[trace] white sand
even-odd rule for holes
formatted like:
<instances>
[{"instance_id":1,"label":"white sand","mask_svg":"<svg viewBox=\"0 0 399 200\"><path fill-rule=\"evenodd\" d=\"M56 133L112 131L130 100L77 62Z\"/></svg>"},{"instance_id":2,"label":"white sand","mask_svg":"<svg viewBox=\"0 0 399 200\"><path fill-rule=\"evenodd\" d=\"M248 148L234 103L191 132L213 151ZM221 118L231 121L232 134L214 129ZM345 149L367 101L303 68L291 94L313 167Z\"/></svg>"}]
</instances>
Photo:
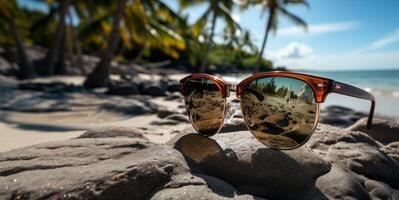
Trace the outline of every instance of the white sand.
<instances>
[{"instance_id":1,"label":"white sand","mask_svg":"<svg viewBox=\"0 0 399 200\"><path fill-rule=\"evenodd\" d=\"M173 132L177 129L183 129L188 123L183 123L176 125L167 125L157 126L149 124L155 120L160 120L155 114L133 116L127 115L121 112L114 112L107 110L98 108L105 103L126 106L132 105L130 103L122 104L134 97L129 97L107 96L106 98L90 94L81 93L69 94L67 99L51 99L42 98L33 91L19 91L8 95L0 96L6 99L11 97L11 102L14 102L17 107L29 108L30 105L37 107L47 108L58 103L66 105L73 105L73 111L41 112L28 112L0 111L0 152L50 141L59 140L64 140L70 138L77 137L85 131L91 129L114 126L120 126L143 129L145 127L145 136L152 141L158 143L165 143L170 139L176 135ZM55 76L48 78L38 78L33 81L42 83L57 82L72 83L79 86L84 81L84 77L80 76ZM161 97L151 97L150 101L156 104L172 109L176 109L183 102L173 101L168 101ZM138 75L143 79L154 80L162 78L158 75ZM184 76L180 74L168 77L171 79L177 80ZM113 77L114 80L119 77Z\"/></svg>"}]
</instances>

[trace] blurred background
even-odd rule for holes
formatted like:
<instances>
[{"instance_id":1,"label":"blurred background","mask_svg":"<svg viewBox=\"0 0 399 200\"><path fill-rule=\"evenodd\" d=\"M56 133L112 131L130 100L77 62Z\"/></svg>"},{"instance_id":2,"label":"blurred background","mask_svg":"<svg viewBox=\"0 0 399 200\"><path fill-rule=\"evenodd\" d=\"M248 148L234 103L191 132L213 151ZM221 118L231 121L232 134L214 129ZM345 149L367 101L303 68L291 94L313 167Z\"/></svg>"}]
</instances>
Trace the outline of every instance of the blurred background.
<instances>
[{"instance_id":1,"label":"blurred background","mask_svg":"<svg viewBox=\"0 0 399 200\"><path fill-rule=\"evenodd\" d=\"M399 1L330 0L113 0L0 0L0 113L1 151L46 141L73 137L84 130L97 127L119 125L142 128L147 131L149 138L162 143L170 139L175 131L187 124L184 114L184 107L178 92L178 80L189 73L200 72L216 74L232 82L237 82L253 73L275 70L288 70L323 76L354 85L373 93L377 99L376 115L383 117L399 118L399 11ZM344 127L367 115L369 102L338 95L330 95L322 107L322 122Z\"/></svg>"}]
</instances>

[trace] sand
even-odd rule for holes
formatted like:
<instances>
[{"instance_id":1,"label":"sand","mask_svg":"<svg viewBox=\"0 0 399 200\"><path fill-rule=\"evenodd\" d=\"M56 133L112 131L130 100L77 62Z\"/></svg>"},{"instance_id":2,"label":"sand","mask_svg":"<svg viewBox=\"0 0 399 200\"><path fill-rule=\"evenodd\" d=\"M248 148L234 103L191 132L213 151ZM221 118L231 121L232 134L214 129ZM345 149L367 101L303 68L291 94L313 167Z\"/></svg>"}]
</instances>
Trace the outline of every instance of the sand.
<instances>
[{"instance_id":1,"label":"sand","mask_svg":"<svg viewBox=\"0 0 399 200\"><path fill-rule=\"evenodd\" d=\"M143 99L139 96L131 97L89 94L77 92L78 93L68 93L65 98L42 98L45 93L34 91L21 91L13 89L2 90L0 98L1 106L5 106L10 105L17 109L21 108L24 112L0 110L0 152L50 141L61 140L77 137L85 131L91 129L114 126L121 126L141 129L145 133L145 137L156 143L165 143L175 136L176 130L185 128L188 124L184 123L176 125L152 125L151 122L161 119L155 114L144 114L134 115L128 114L122 111L102 109L100 107L104 105L120 105L123 109L135 104L132 100L143 101L149 101L157 105L172 109L176 109L183 104L182 101L167 100L165 97L148 97ZM46 83L57 82L71 83L77 85L82 84L84 77L78 76L55 76L57 77L35 79L34 82ZM40 109L49 109L60 103L60 108L72 108L66 111L54 111L48 112L40 111ZM139 75L141 79L149 79L158 80L160 76ZM177 80L185 75L175 75L168 78ZM27 111L31 107L37 111L31 112Z\"/></svg>"}]
</instances>

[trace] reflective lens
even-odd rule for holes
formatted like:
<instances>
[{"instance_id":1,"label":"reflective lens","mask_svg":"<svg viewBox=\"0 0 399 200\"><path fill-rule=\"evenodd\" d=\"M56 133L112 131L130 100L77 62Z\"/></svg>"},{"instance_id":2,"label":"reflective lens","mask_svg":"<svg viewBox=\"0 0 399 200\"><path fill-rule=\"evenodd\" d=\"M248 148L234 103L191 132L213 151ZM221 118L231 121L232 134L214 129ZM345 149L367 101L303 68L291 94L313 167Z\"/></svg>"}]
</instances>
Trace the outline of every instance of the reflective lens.
<instances>
[{"instance_id":1,"label":"reflective lens","mask_svg":"<svg viewBox=\"0 0 399 200\"><path fill-rule=\"evenodd\" d=\"M244 88L241 97L242 112L245 120L250 130L254 136L264 144L273 148L280 149L289 149L297 147L306 142L310 136L316 123L317 107L314 96L314 92L308 84L300 80L282 77L269 77L257 79L253 81Z\"/></svg>"},{"instance_id":2,"label":"reflective lens","mask_svg":"<svg viewBox=\"0 0 399 200\"><path fill-rule=\"evenodd\" d=\"M192 124L197 131L202 134L207 135L212 135L217 133L221 127L223 122L224 116L225 104L225 100L222 96L221 90L210 80L203 78L198 78L194 79L190 79L185 82L184 89L184 96L186 107L187 113Z\"/></svg>"}]
</instances>

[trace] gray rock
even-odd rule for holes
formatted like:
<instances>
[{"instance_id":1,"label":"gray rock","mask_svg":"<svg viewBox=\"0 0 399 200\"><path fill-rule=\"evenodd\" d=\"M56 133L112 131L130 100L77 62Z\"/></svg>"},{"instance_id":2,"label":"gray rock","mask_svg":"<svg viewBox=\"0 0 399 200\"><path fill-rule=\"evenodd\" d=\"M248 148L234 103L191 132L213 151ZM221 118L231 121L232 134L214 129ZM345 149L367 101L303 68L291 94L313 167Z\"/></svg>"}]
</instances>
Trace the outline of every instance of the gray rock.
<instances>
[{"instance_id":1,"label":"gray rock","mask_svg":"<svg viewBox=\"0 0 399 200\"><path fill-rule=\"evenodd\" d=\"M137 138L149 140L143 135L145 134L141 131L142 130L123 127L109 127L107 128L95 129L84 132L83 134L77 137L78 138L109 138L120 137Z\"/></svg>"},{"instance_id":2,"label":"gray rock","mask_svg":"<svg viewBox=\"0 0 399 200\"><path fill-rule=\"evenodd\" d=\"M116 85L109 87L106 93L107 94L115 95L126 96L131 95L135 95L139 94L139 90L137 86L136 85L131 83L127 84L126 83L124 84Z\"/></svg>"},{"instance_id":3,"label":"gray rock","mask_svg":"<svg viewBox=\"0 0 399 200\"><path fill-rule=\"evenodd\" d=\"M171 114L163 119L159 119L151 122L151 123L149 124L158 126L169 125L176 125L184 123L189 123L189 120L187 116L183 114Z\"/></svg>"},{"instance_id":4,"label":"gray rock","mask_svg":"<svg viewBox=\"0 0 399 200\"><path fill-rule=\"evenodd\" d=\"M340 127L347 127L353 124L357 121L363 117L367 116L367 113L357 112L349 108L340 106L333 105L326 108L321 111L319 121L322 123L328 124Z\"/></svg>"},{"instance_id":5,"label":"gray rock","mask_svg":"<svg viewBox=\"0 0 399 200\"><path fill-rule=\"evenodd\" d=\"M368 192L371 199L399 199L399 190L391 188L389 185L382 182L371 180L365 179L365 185L366 189Z\"/></svg>"},{"instance_id":6,"label":"gray rock","mask_svg":"<svg viewBox=\"0 0 399 200\"><path fill-rule=\"evenodd\" d=\"M1 153L0 154L0 199L262 199L257 197L242 194L228 183L220 179L202 174L200 169L192 162L187 161L179 152L169 146L151 143L135 130L123 128L108 128L88 131L75 139L56 142L51 142Z\"/></svg>"},{"instance_id":7,"label":"gray rock","mask_svg":"<svg viewBox=\"0 0 399 200\"><path fill-rule=\"evenodd\" d=\"M235 199L239 200L262 199L262 198L251 196L253 195L243 195L238 192L234 187L220 179L214 177L203 175L198 174L190 177L191 180L176 180L169 183L161 190L154 194L154 196L150 199L154 200L175 199L195 200L200 199Z\"/></svg>"},{"instance_id":8,"label":"gray rock","mask_svg":"<svg viewBox=\"0 0 399 200\"><path fill-rule=\"evenodd\" d=\"M366 133L376 140L384 144L390 144L388 143L399 141L399 124L392 120L378 118L374 118L373 120L372 129L367 129L366 124L367 126L367 118L363 118L351 126L347 128L348 130L355 131L360 131Z\"/></svg>"},{"instance_id":9,"label":"gray rock","mask_svg":"<svg viewBox=\"0 0 399 200\"><path fill-rule=\"evenodd\" d=\"M307 143L306 146L310 147L314 152L318 153L323 156L327 153L328 149L333 145L341 141L351 143L363 142L371 145L381 147L381 144L362 132L355 132L340 128L329 125L322 124L318 124L316 130L313 134L310 139Z\"/></svg>"},{"instance_id":10,"label":"gray rock","mask_svg":"<svg viewBox=\"0 0 399 200\"><path fill-rule=\"evenodd\" d=\"M180 83L177 81L169 80L168 82L168 86L167 90L170 92L179 92L180 90Z\"/></svg>"},{"instance_id":11,"label":"gray rock","mask_svg":"<svg viewBox=\"0 0 399 200\"><path fill-rule=\"evenodd\" d=\"M146 140L134 138L97 138L93 139L76 139L58 142L52 142L11 151L0 154L0 199L59 199L63 198L82 199L146 199L169 181L173 174L187 172L187 166L181 155L170 147L151 143Z\"/></svg>"},{"instance_id":12,"label":"gray rock","mask_svg":"<svg viewBox=\"0 0 399 200\"><path fill-rule=\"evenodd\" d=\"M158 82L143 82L140 87L140 90L142 94L153 96L166 96L167 87L168 86Z\"/></svg>"},{"instance_id":13,"label":"gray rock","mask_svg":"<svg viewBox=\"0 0 399 200\"><path fill-rule=\"evenodd\" d=\"M328 172L330 167L329 163L323 160L306 148L301 148L288 151L279 151L268 148L259 142L247 131L242 131L223 134L217 134L210 139L196 134L188 134L179 139L175 144L175 148L182 152L187 158L192 160L199 164L202 170L206 173L224 180L230 183L243 192L268 198L297 198L297 195L307 191L309 186L313 184L320 175Z\"/></svg>"},{"instance_id":14,"label":"gray rock","mask_svg":"<svg viewBox=\"0 0 399 200\"><path fill-rule=\"evenodd\" d=\"M395 142L391 143L383 148L382 147L382 151L393 159L397 161L398 163L399 161L399 142Z\"/></svg>"},{"instance_id":15,"label":"gray rock","mask_svg":"<svg viewBox=\"0 0 399 200\"><path fill-rule=\"evenodd\" d=\"M120 112L131 115L152 114L157 112L158 106L158 105L149 101L145 99L136 99L128 98L130 99L126 99L113 102L105 103L99 107L101 108L99 109L103 109L116 112Z\"/></svg>"},{"instance_id":16,"label":"gray rock","mask_svg":"<svg viewBox=\"0 0 399 200\"><path fill-rule=\"evenodd\" d=\"M337 166L333 165L330 172L324 175L317 179L316 183L316 187L321 191L321 193L329 199L370 199L368 192L365 188L365 184L363 179L358 175L352 172L343 170L343 169ZM307 199L316 199L316 196L310 197L308 195Z\"/></svg>"},{"instance_id":17,"label":"gray rock","mask_svg":"<svg viewBox=\"0 0 399 200\"><path fill-rule=\"evenodd\" d=\"M189 121L188 117L184 114L173 114L168 116L164 119L171 120L172 120L180 122L184 122L188 123Z\"/></svg>"},{"instance_id":18,"label":"gray rock","mask_svg":"<svg viewBox=\"0 0 399 200\"><path fill-rule=\"evenodd\" d=\"M164 118L170 115L177 113L176 111L165 107L160 107L157 112L157 116L160 118Z\"/></svg>"},{"instance_id":19,"label":"gray rock","mask_svg":"<svg viewBox=\"0 0 399 200\"><path fill-rule=\"evenodd\" d=\"M378 146L373 145L366 143L360 142L354 143L342 142L338 142L330 147L325 157L331 162L340 165L343 169L348 169L354 172L365 176L370 179L377 180L384 182L395 188L399 188L399 163L394 160L379 150Z\"/></svg>"}]
</instances>

